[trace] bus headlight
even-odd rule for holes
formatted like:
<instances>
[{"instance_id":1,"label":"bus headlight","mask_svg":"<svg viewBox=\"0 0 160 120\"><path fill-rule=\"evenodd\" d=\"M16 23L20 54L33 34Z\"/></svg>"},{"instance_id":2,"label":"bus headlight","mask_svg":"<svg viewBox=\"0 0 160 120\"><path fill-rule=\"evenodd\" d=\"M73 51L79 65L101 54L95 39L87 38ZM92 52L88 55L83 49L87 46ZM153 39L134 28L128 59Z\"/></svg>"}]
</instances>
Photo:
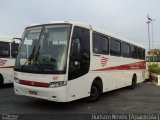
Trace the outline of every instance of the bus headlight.
<instances>
[{"instance_id":1,"label":"bus headlight","mask_svg":"<svg viewBox=\"0 0 160 120\"><path fill-rule=\"evenodd\" d=\"M49 83L49 87L48 85L49 88L53 88L65 86L67 85L67 82L65 81L60 81L58 82L53 82Z\"/></svg>"},{"instance_id":2,"label":"bus headlight","mask_svg":"<svg viewBox=\"0 0 160 120\"><path fill-rule=\"evenodd\" d=\"M14 81L17 83L20 83L19 79L16 77L14 77Z\"/></svg>"}]
</instances>

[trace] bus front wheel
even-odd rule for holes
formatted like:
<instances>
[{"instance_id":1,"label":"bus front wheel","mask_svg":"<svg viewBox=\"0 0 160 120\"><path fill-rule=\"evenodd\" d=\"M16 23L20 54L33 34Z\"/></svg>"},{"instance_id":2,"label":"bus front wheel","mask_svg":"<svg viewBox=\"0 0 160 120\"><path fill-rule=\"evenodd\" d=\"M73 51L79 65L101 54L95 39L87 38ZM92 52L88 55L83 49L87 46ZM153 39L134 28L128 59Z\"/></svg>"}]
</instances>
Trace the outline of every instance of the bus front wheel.
<instances>
[{"instance_id":1,"label":"bus front wheel","mask_svg":"<svg viewBox=\"0 0 160 120\"><path fill-rule=\"evenodd\" d=\"M100 86L98 84L94 83L93 83L91 87L90 94L91 95L87 98L87 102L94 102L99 100L101 93Z\"/></svg>"}]
</instances>

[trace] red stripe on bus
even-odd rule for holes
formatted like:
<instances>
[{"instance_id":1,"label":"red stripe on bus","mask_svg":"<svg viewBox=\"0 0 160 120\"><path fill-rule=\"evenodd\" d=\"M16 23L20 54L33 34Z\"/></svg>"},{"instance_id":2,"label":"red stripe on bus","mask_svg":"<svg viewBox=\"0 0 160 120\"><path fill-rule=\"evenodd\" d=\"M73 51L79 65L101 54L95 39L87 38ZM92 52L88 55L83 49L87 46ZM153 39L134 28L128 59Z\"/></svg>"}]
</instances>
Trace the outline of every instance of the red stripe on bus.
<instances>
[{"instance_id":1,"label":"red stripe on bus","mask_svg":"<svg viewBox=\"0 0 160 120\"><path fill-rule=\"evenodd\" d=\"M14 66L2 66L4 67L0 67L1 68L14 68Z\"/></svg>"},{"instance_id":2,"label":"red stripe on bus","mask_svg":"<svg viewBox=\"0 0 160 120\"><path fill-rule=\"evenodd\" d=\"M33 86L42 87L48 87L49 84L48 83L40 82L31 81L25 80L20 80L20 82L19 80L20 84Z\"/></svg>"},{"instance_id":3,"label":"red stripe on bus","mask_svg":"<svg viewBox=\"0 0 160 120\"><path fill-rule=\"evenodd\" d=\"M140 61L142 62L138 62L129 64L122 65L111 67L104 68L95 70L92 71L103 71L116 70L127 70L140 69L145 69L146 67L146 61Z\"/></svg>"}]
</instances>

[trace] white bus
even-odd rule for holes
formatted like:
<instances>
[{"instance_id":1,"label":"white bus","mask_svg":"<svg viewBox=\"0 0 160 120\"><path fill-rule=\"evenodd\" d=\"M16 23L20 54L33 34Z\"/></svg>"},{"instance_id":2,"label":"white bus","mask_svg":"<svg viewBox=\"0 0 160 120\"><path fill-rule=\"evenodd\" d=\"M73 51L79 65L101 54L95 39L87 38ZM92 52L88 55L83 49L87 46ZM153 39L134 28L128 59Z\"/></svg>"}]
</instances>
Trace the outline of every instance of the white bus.
<instances>
[{"instance_id":1,"label":"white bus","mask_svg":"<svg viewBox=\"0 0 160 120\"><path fill-rule=\"evenodd\" d=\"M144 80L145 64L145 50L143 46L106 32L90 25L85 24L77 22L68 21L64 21L54 22L39 24L35 24L30 26L25 29L22 39L22 41L16 61L14 71L14 86L15 94L38 98L52 101L61 102L67 102L75 100L86 97L91 102L97 101L102 93L120 88L127 86L136 87L136 85Z\"/></svg>"},{"instance_id":2,"label":"white bus","mask_svg":"<svg viewBox=\"0 0 160 120\"><path fill-rule=\"evenodd\" d=\"M17 41L18 40L13 41L13 38L8 37L4 36L0 36L0 86L2 86L4 84L8 83L12 83L14 78L13 74L13 70L15 62L15 59L18 52L19 40Z\"/></svg>"}]
</instances>

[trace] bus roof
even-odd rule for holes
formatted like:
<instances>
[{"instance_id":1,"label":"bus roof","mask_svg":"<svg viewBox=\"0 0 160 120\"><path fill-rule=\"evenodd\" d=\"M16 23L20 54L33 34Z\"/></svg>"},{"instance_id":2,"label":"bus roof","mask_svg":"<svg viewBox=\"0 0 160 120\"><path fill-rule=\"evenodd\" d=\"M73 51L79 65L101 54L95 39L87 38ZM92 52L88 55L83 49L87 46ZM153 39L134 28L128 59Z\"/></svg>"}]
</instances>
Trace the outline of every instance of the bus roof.
<instances>
[{"instance_id":1,"label":"bus roof","mask_svg":"<svg viewBox=\"0 0 160 120\"><path fill-rule=\"evenodd\" d=\"M12 37L4 36L0 35L0 41L7 42L12 42L13 41Z\"/></svg>"},{"instance_id":2,"label":"bus roof","mask_svg":"<svg viewBox=\"0 0 160 120\"><path fill-rule=\"evenodd\" d=\"M0 35L0 42L9 42L9 43L13 42L13 38L11 37L6 36L2 35L4 36ZM21 41L20 40L16 40L15 38L15 43L20 43Z\"/></svg>"},{"instance_id":3,"label":"bus roof","mask_svg":"<svg viewBox=\"0 0 160 120\"><path fill-rule=\"evenodd\" d=\"M92 29L94 31L101 33L110 37L112 37L120 40L134 45L140 47L144 48L144 46L142 44L128 40L129 39L124 38L112 33L104 31L103 29L84 23L75 21L49 21L51 22L46 22L40 23L32 24L27 27L29 27L41 25L52 24L61 24L66 23L71 24L75 26L80 26L85 28Z\"/></svg>"}]
</instances>

